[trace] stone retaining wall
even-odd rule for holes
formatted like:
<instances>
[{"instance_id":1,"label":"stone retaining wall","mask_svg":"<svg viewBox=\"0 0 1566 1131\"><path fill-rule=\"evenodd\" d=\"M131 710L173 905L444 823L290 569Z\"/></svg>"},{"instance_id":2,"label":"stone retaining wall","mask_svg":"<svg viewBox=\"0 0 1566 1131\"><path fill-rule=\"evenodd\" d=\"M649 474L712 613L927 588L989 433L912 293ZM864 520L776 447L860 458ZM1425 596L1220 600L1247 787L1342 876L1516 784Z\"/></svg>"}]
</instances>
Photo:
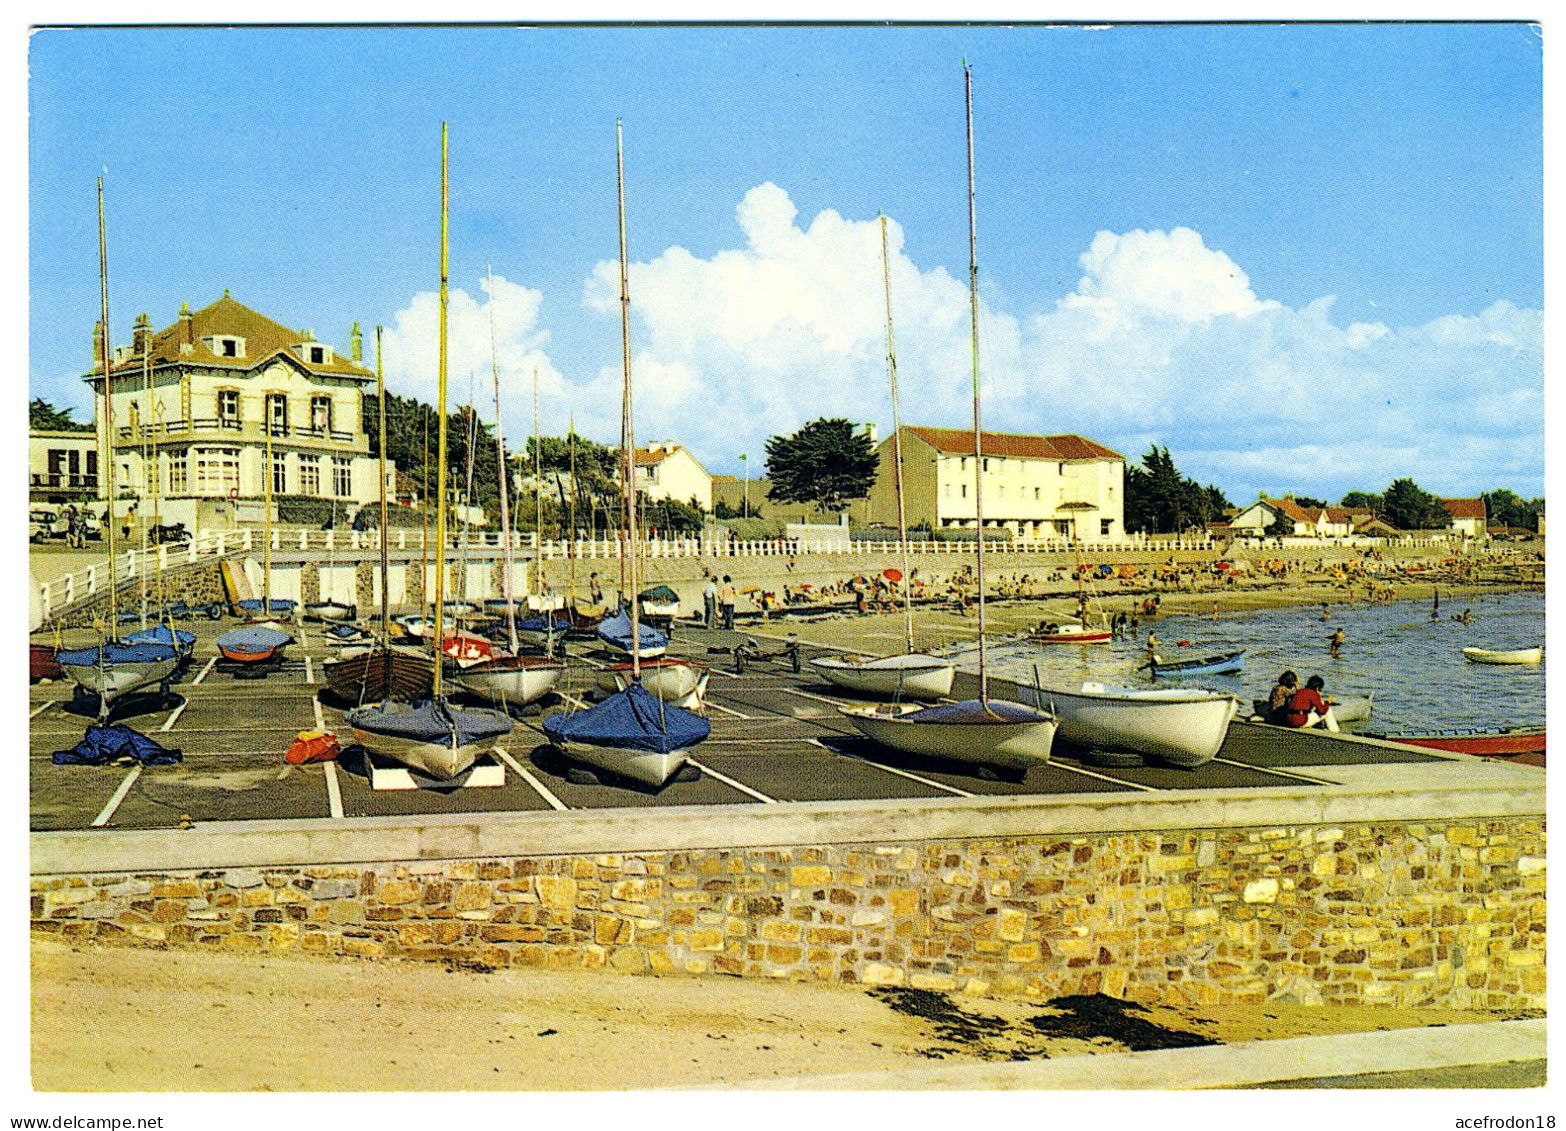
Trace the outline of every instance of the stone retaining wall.
<instances>
[{"instance_id":1,"label":"stone retaining wall","mask_svg":"<svg viewBox=\"0 0 1566 1131\"><path fill-rule=\"evenodd\" d=\"M1442 821L957 837L805 845L417 860L376 864L288 865L41 875L31 881L32 929L79 939L263 953L285 952L492 967L605 968L637 973L735 976L906 986L1001 996L1045 997L1097 992L1141 1002L1243 1003L1281 997L1302 1002L1496 1009L1545 1007L1545 831L1542 817L1513 816Z\"/></svg>"}]
</instances>

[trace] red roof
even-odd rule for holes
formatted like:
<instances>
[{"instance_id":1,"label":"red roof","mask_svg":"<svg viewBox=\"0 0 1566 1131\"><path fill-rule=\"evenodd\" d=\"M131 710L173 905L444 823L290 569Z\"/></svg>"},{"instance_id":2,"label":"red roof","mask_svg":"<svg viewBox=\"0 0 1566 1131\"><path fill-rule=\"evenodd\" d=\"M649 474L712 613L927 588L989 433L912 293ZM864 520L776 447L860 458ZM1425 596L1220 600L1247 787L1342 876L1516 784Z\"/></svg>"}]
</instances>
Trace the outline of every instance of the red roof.
<instances>
[{"instance_id":1,"label":"red roof","mask_svg":"<svg viewBox=\"0 0 1566 1131\"><path fill-rule=\"evenodd\" d=\"M1055 461L1097 459L1124 460L1121 455L1086 438L1073 434L1046 436L994 433L982 432L982 449L987 456L1048 460ZM907 430L942 452L953 454L974 454L974 443L972 430L908 426Z\"/></svg>"},{"instance_id":2,"label":"red roof","mask_svg":"<svg viewBox=\"0 0 1566 1131\"><path fill-rule=\"evenodd\" d=\"M1454 520L1475 519L1483 521L1487 519L1487 513L1484 501L1482 497L1476 498L1452 499L1443 498L1438 500Z\"/></svg>"}]
</instances>

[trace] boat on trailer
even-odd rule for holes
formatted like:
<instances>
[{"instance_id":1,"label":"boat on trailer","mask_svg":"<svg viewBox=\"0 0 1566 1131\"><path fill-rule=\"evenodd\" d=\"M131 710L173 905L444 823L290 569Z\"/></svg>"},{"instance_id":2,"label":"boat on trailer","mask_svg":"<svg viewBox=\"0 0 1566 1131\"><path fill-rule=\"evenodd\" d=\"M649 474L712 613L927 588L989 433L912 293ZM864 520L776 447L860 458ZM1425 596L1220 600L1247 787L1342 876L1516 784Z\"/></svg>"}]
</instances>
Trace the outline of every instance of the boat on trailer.
<instances>
[{"instance_id":1,"label":"boat on trailer","mask_svg":"<svg viewBox=\"0 0 1566 1131\"><path fill-rule=\"evenodd\" d=\"M108 641L100 645L85 648L62 650L55 657L58 664L83 692L99 697L100 716L106 716L114 701L152 683L161 683L163 692L167 694L167 682L179 665L181 659L171 645L153 643L131 644L118 641Z\"/></svg>"},{"instance_id":2,"label":"boat on trailer","mask_svg":"<svg viewBox=\"0 0 1566 1131\"><path fill-rule=\"evenodd\" d=\"M287 645L295 639L287 633L264 624L253 624L235 629L218 637L216 643L221 657L230 662L253 666L281 661Z\"/></svg>"}]
</instances>

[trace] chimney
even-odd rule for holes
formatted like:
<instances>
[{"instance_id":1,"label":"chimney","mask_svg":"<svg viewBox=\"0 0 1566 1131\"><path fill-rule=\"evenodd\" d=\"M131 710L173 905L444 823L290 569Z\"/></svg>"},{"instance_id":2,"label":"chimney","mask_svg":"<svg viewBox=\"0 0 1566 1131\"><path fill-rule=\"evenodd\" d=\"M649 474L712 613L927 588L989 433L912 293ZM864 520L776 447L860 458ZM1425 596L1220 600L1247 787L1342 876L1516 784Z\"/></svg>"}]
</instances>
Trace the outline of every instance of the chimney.
<instances>
[{"instance_id":1,"label":"chimney","mask_svg":"<svg viewBox=\"0 0 1566 1131\"><path fill-rule=\"evenodd\" d=\"M133 353L139 357L150 353L152 333L149 315L144 312L139 314L136 320L133 333Z\"/></svg>"},{"instance_id":2,"label":"chimney","mask_svg":"<svg viewBox=\"0 0 1566 1131\"><path fill-rule=\"evenodd\" d=\"M104 325L101 320L95 322L92 341L92 347L93 367L96 372L104 363Z\"/></svg>"},{"instance_id":3,"label":"chimney","mask_svg":"<svg viewBox=\"0 0 1566 1131\"><path fill-rule=\"evenodd\" d=\"M179 326L179 350L182 355L189 355L194 353L195 336L193 315L186 301L182 306L178 316Z\"/></svg>"},{"instance_id":4,"label":"chimney","mask_svg":"<svg viewBox=\"0 0 1566 1131\"><path fill-rule=\"evenodd\" d=\"M354 363L362 363L363 358L362 335L359 325L356 321L352 327L350 336L351 348L351 357Z\"/></svg>"}]
</instances>

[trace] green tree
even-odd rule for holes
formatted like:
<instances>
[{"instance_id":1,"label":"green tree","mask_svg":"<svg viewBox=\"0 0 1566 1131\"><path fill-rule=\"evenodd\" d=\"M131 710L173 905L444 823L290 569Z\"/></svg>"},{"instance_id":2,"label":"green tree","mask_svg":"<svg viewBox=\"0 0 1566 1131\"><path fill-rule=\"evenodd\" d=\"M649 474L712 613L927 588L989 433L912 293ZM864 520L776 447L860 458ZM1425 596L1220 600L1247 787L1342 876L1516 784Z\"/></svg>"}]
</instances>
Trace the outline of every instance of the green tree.
<instances>
[{"instance_id":1,"label":"green tree","mask_svg":"<svg viewBox=\"0 0 1566 1131\"><path fill-rule=\"evenodd\" d=\"M438 417L434 408L414 398L387 393L387 458L417 485L422 499L434 500L438 480ZM492 522L498 514L499 485L494 436L490 427L478 420L472 441L473 467L473 505L483 507ZM447 473L448 499L460 500L468 483L469 409L463 406L448 414ZM363 418L370 442L370 455L379 455L380 445L378 404L374 394L365 394L362 401Z\"/></svg>"},{"instance_id":2,"label":"green tree","mask_svg":"<svg viewBox=\"0 0 1566 1131\"><path fill-rule=\"evenodd\" d=\"M1294 502L1303 509L1310 511L1319 511L1327 508L1328 504L1324 501L1306 496L1296 496Z\"/></svg>"},{"instance_id":3,"label":"green tree","mask_svg":"<svg viewBox=\"0 0 1566 1131\"><path fill-rule=\"evenodd\" d=\"M1451 524L1450 515L1436 497L1420 489L1411 478L1401 478L1392 483L1383 496L1383 518L1399 530L1420 530L1445 529Z\"/></svg>"},{"instance_id":4,"label":"green tree","mask_svg":"<svg viewBox=\"0 0 1566 1131\"><path fill-rule=\"evenodd\" d=\"M746 517L757 518L763 517L763 509L757 502L753 501L749 504L748 510L744 507L734 507L720 499L715 505L713 513L715 518L722 520L731 519L738 519Z\"/></svg>"},{"instance_id":5,"label":"green tree","mask_svg":"<svg viewBox=\"0 0 1566 1131\"><path fill-rule=\"evenodd\" d=\"M1381 515L1384 505L1383 496L1360 491L1351 491L1344 495L1340 501L1340 506L1352 509L1368 509L1372 514Z\"/></svg>"},{"instance_id":6,"label":"green tree","mask_svg":"<svg viewBox=\"0 0 1566 1131\"><path fill-rule=\"evenodd\" d=\"M662 535L681 533L698 533L704 525L705 513L693 498L689 504L668 498L652 500L641 494L641 512L648 531L654 528Z\"/></svg>"},{"instance_id":7,"label":"green tree","mask_svg":"<svg viewBox=\"0 0 1566 1131\"><path fill-rule=\"evenodd\" d=\"M1229 502L1217 486L1203 487L1180 473L1167 449L1154 445L1143 457L1142 466L1127 465L1125 473L1125 524L1127 529L1150 533L1177 533L1221 519L1229 508Z\"/></svg>"},{"instance_id":8,"label":"green tree","mask_svg":"<svg viewBox=\"0 0 1566 1131\"><path fill-rule=\"evenodd\" d=\"M575 486L576 530L596 533L619 527L622 507L620 484L623 460L618 449L569 433L563 437L541 436L537 438L537 461L542 470L545 490L553 489L554 499L566 524L570 525L572 482ZM524 478L533 476L535 466L535 444L530 437L525 452L516 455L518 469Z\"/></svg>"},{"instance_id":9,"label":"green tree","mask_svg":"<svg viewBox=\"0 0 1566 1131\"><path fill-rule=\"evenodd\" d=\"M61 431L90 433L94 430L93 425L88 423L80 423L72 419L72 408L57 409L50 403L40 398L35 398L30 403L30 416L29 429L35 431Z\"/></svg>"},{"instance_id":10,"label":"green tree","mask_svg":"<svg viewBox=\"0 0 1566 1131\"><path fill-rule=\"evenodd\" d=\"M774 436L766 442L767 474L771 482L767 497L776 501L818 504L828 511L840 511L849 500L866 497L875 482L879 461L868 435L857 431L850 420L822 418L808 424L790 436Z\"/></svg>"},{"instance_id":11,"label":"green tree","mask_svg":"<svg viewBox=\"0 0 1566 1131\"><path fill-rule=\"evenodd\" d=\"M1502 488L1482 494L1490 524L1525 529L1537 529L1537 518L1544 508L1544 500L1540 498L1525 501L1510 490Z\"/></svg>"}]
</instances>

